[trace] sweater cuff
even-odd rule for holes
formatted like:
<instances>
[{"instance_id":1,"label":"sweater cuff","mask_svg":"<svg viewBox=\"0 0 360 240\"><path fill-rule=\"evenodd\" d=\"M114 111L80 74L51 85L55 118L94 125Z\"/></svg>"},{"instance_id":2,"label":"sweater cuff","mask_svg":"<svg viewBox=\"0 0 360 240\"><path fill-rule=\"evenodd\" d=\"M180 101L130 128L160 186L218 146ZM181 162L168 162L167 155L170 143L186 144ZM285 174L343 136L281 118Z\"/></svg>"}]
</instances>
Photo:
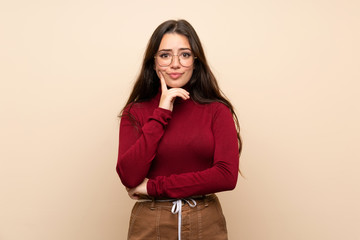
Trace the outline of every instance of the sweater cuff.
<instances>
[{"instance_id":1,"label":"sweater cuff","mask_svg":"<svg viewBox=\"0 0 360 240\"><path fill-rule=\"evenodd\" d=\"M164 176L159 176L154 179L149 179L147 183L147 191L149 196L154 197L169 197L166 193L165 185L165 181L164 181L166 177Z\"/></svg>"},{"instance_id":2,"label":"sweater cuff","mask_svg":"<svg viewBox=\"0 0 360 240\"><path fill-rule=\"evenodd\" d=\"M159 107L155 109L152 116L149 117L149 120L153 120L157 121L165 127L168 123L171 118L172 112L169 110L161 108L160 109Z\"/></svg>"},{"instance_id":3,"label":"sweater cuff","mask_svg":"<svg viewBox=\"0 0 360 240\"><path fill-rule=\"evenodd\" d=\"M152 179L149 179L147 183L147 192L150 197L156 197L156 188L154 183Z\"/></svg>"}]
</instances>

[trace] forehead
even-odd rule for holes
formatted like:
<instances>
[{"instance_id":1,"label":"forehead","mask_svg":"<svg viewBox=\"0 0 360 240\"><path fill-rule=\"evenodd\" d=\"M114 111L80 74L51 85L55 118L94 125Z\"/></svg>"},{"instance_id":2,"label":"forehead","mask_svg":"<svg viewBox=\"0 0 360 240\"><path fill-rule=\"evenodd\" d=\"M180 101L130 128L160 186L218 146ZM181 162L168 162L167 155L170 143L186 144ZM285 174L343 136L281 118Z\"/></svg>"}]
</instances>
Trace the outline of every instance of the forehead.
<instances>
[{"instance_id":1,"label":"forehead","mask_svg":"<svg viewBox=\"0 0 360 240\"><path fill-rule=\"evenodd\" d=\"M186 36L180 34L174 33L166 33L168 34L164 34L158 49L159 51L161 50L168 49L175 50L183 48L187 48L191 49L191 47L188 40Z\"/></svg>"}]
</instances>

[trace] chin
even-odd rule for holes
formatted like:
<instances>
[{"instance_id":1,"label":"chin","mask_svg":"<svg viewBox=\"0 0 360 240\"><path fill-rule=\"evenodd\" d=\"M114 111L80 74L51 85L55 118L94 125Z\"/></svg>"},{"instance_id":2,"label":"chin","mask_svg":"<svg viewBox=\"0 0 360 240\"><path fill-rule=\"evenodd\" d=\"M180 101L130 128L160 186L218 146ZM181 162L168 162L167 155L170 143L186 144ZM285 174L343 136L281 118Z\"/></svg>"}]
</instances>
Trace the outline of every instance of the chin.
<instances>
[{"instance_id":1,"label":"chin","mask_svg":"<svg viewBox=\"0 0 360 240\"><path fill-rule=\"evenodd\" d=\"M184 87L187 83L188 82L172 81L167 81L167 83L166 83L168 87L173 88L180 88Z\"/></svg>"},{"instance_id":2,"label":"chin","mask_svg":"<svg viewBox=\"0 0 360 240\"><path fill-rule=\"evenodd\" d=\"M166 85L170 88L181 88L186 85L178 84L168 84Z\"/></svg>"}]
</instances>

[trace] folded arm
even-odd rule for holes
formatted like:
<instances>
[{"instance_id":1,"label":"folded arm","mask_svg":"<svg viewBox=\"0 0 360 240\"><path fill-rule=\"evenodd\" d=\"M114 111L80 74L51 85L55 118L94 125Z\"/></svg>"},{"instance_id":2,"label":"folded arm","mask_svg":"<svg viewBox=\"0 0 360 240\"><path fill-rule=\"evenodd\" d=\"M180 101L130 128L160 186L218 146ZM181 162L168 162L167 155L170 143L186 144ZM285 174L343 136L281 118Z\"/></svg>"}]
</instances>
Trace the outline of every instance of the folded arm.
<instances>
[{"instance_id":1,"label":"folded arm","mask_svg":"<svg viewBox=\"0 0 360 240\"><path fill-rule=\"evenodd\" d=\"M160 108L156 108L153 113L142 126L139 126L137 130L128 114L121 118L120 129L118 159L116 169L119 176L124 186L128 188L132 188L138 186L145 178L149 170L152 160L154 159L159 142L165 131L165 128L171 118L171 111ZM137 118L136 113L132 110L131 113L133 117Z\"/></svg>"},{"instance_id":2,"label":"folded arm","mask_svg":"<svg viewBox=\"0 0 360 240\"><path fill-rule=\"evenodd\" d=\"M212 167L202 171L185 173L181 174L176 174L168 176L159 176L153 179L149 179L147 183L147 191L150 196L159 197L181 198L190 196L206 194L235 189L238 175L239 163L239 152L236 128L230 111L224 104L217 104L213 119L212 130L214 137L215 145L213 161Z\"/></svg>"}]
</instances>

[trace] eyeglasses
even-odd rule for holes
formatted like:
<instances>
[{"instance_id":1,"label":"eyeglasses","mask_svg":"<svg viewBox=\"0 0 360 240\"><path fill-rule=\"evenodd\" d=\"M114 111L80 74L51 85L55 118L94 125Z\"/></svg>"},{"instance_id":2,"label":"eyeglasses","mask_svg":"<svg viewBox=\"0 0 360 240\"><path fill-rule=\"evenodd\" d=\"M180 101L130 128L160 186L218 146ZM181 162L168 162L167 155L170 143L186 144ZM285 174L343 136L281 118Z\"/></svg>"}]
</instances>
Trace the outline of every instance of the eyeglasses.
<instances>
[{"instance_id":1,"label":"eyeglasses","mask_svg":"<svg viewBox=\"0 0 360 240\"><path fill-rule=\"evenodd\" d=\"M175 55L176 56L177 56L180 64L184 67L190 67L194 62L194 60L198 57L195 57L191 51L192 50L182 50L184 51L180 51L177 55L172 54L171 52L167 51L159 51L154 57L158 65L162 67L166 67L172 64Z\"/></svg>"}]
</instances>

